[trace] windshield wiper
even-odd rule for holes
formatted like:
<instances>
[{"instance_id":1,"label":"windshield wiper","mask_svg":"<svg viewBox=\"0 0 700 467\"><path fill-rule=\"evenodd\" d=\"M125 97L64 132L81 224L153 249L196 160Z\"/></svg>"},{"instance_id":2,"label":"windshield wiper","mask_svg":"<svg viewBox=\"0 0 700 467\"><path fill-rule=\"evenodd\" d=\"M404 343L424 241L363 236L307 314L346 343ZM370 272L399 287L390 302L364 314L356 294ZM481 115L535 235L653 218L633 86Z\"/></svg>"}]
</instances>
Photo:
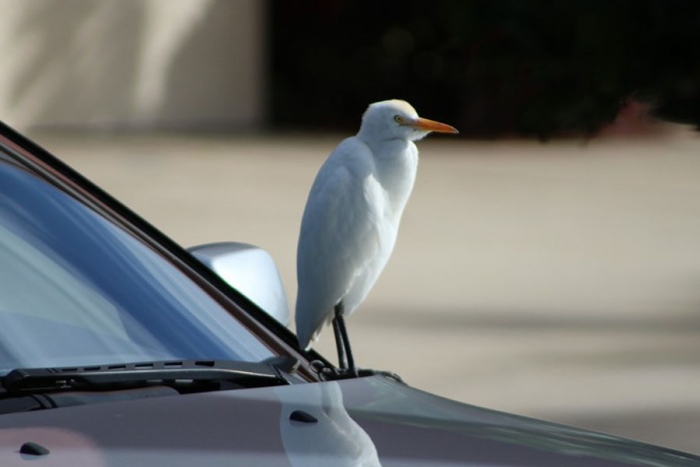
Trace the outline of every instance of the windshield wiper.
<instances>
[{"instance_id":1,"label":"windshield wiper","mask_svg":"<svg viewBox=\"0 0 700 467\"><path fill-rule=\"evenodd\" d=\"M47 391L105 390L154 385L158 385L175 387L211 383L216 383L238 387L260 387L290 384L275 365L263 362L226 361L218 360L180 360L178 361L161 361L95 366L48 368L21 368L12 370L0 380L0 396Z\"/></svg>"}]
</instances>

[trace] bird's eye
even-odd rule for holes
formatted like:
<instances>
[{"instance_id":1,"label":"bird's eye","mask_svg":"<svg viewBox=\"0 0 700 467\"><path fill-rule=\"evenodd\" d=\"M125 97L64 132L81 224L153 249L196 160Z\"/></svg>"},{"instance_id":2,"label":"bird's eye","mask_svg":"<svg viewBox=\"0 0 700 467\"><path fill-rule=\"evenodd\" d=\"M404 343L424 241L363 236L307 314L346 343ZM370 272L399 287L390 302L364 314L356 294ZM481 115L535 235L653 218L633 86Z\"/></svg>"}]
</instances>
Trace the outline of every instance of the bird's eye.
<instances>
[{"instance_id":1,"label":"bird's eye","mask_svg":"<svg viewBox=\"0 0 700 467\"><path fill-rule=\"evenodd\" d=\"M404 118L399 115L396 115L394 118L395 122L399 123L400 124L404 123Z\"/></svg>"}]
</instances>

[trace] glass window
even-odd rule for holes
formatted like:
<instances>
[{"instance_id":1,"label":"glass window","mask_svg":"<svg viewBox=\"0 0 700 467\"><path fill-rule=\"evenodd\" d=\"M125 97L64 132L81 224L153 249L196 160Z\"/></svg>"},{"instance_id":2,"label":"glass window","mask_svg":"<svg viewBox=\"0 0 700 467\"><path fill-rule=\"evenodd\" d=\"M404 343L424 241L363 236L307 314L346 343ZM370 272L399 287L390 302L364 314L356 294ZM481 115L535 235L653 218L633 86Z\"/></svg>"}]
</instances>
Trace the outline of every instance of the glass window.
<instances>
[{"instance_id":1,"label":"glass window","mask_svg":"<svg viewBox=\"0 0 700 467\"><path fill-rule=\"evenodd\" d=\"M171 359L220 359L258 361L272 355L270 350L182 272L142 242L66 194L0 157L0 375L19 367L74 366Z\"/></svg>"}]
</instances>

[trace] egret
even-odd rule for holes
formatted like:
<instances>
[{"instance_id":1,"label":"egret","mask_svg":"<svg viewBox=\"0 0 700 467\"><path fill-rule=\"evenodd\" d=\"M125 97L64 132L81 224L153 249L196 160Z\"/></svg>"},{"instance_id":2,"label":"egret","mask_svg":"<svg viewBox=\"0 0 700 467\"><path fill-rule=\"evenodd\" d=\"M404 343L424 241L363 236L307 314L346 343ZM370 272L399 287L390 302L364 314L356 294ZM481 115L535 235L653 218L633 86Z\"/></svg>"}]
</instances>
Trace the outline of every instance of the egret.
<instances>
[{"instance_id":1,"label":"egret","mask_svg":"<svg viewBox=\"0 0 700 467\"><path fill-rule=\"evenodd\" d=\"M401 100L388 100L371 104L365 112L357 135L343 140L330 155L320 169L310 191L302 219L297 251L297 275L298 289L295 312L296 330L300 347L308 350L325 324L333 324L340 369L349 376L357 376L344 318L352 314L365 298L383 270L393 250L402 214L414 184L418 162L418 151L414 143L432 132L459 133L454 127L420 117L411 105Z\"/></svg>"}]
</instances>

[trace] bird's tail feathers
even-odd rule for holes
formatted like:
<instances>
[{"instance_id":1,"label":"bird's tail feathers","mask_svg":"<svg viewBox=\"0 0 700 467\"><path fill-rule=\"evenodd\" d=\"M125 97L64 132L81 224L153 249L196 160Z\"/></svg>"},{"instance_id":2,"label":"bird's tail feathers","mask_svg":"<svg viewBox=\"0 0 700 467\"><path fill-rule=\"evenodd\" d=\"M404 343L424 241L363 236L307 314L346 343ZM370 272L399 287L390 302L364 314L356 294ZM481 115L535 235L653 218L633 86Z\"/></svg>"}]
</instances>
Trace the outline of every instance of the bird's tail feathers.
<instances>
[{"instance_id":1,"label":"bird's tail feathers","mask_svg":"<svg viewBox=\"0 0 700 467\"><path fill-rule=\"evenodd\" d=\"M310 335L304 332L298 331L297 337L299 345L299 347L306 351L310 350L314 342L318 341L320 332L320 327Z\"/></svg>"},{"instance_id":2,"label":"bird's tail feathers","mask_svg":"<svg viewBox=\"0 0 700 467\"><path fill-rule=\"evenodd\" d=\"M299 347L306 351L307 351L312 347L313 343L318 341L320 333L323 327L331 322L333 317L332 313L319 323L315 328L311 329L304 327L297 327L297 336Z\"/></svg>"}]
</instances>

